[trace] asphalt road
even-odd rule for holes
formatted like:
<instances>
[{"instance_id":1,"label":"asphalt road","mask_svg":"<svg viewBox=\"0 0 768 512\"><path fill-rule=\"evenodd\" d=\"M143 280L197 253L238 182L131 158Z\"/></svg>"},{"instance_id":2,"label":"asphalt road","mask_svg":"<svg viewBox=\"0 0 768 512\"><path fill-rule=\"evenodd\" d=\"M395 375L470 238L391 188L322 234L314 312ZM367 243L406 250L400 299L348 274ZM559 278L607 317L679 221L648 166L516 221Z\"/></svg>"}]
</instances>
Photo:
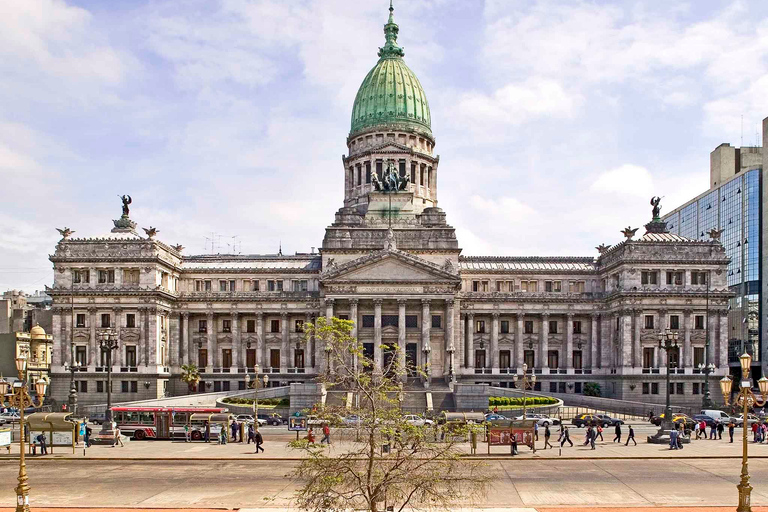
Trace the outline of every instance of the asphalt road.
<instances>
[{"instance_id":1,"label":"asphalt road","mask_svg":"<svg viewBox=\"0 0 768 512\"><path fill-rule=\"evenodd\" d=\"M163 507L218 507L239 508L262 507L287 507L298 484L286 476L297 463L292 461L139 461L31 460L29 466L32 506ZM670 506L736 505L740 466L737 460L517 460L490 461L487 468L497 476L489 494L480 502L461 505L478 507L601 506ZM749 463L754 489L752 497L754 505L768 505L768 460L758 459ZM11 506L13 502L17 461L0 461L0 506Z\"/></svg>"}]
</instances>

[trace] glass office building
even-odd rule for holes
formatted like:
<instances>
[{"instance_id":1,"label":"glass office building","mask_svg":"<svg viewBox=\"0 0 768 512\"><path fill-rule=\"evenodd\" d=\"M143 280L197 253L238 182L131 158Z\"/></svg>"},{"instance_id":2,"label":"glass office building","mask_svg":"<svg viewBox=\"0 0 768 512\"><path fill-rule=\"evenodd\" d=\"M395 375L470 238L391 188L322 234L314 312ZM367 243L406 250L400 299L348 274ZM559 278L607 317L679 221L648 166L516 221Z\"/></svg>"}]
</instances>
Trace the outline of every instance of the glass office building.
<instances>
[{"instance_id":1,"label":"glass office building","mask_svg":"<svg viewBox=\"0 0 768 512\"><path fill-rule=\"evenodd\" d=\"M722 231L720 239L730 259L727 280L730 289L736 294L729 303L729 362L732 367L739 367L738 358L745 350L752 354L755 367L762 367L761 358L763 344L762 335L761 243L762 193L762 168L738 173L732 178L664 216L670 232L692 239L709 240L709 230L716 228Z\"/></svg>"}]
</instances>

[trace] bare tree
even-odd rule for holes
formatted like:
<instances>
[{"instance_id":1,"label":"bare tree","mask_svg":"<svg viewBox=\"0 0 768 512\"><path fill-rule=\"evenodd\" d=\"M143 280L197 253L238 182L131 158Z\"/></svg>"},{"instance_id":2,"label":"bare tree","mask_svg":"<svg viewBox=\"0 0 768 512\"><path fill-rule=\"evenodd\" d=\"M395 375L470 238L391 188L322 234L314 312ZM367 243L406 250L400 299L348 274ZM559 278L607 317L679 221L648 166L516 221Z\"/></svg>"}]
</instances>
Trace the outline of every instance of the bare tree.
<instances>
[{"instance_id":1,"label":"bare tree","mask_svg":"<svg viewBox=\"0 0 768 512\"><path fill-rule=\"evenodd\" d=\"M402 382L406 369L401 367L399 353L402 347L382 345L372 357L351 334L353 322L336 318L328 320L321 317L313 324L305 326L307 339L313 337L326 348L323 374L319 379L329 389L339 389L353 393L353 403L339 408L325 407L317 414L321 420L335 426L345 426L334 433L336 440L342 439L343 451L332 456L321 446L309 444L306 439L291 443L295 448L306 451L306 456L291 476L303 482L297 497L299 508L316 511L363 509L376 512L388 506L401 512L405 507L420 509L445 509L459 502L464 503L485 493L489 479L483 463L475 460L459 459L462 452L458 444L465 441L468 431L464 425L446 431L445 426L429 425L407 418L401 407L403 393Z\"/></svg>"}]
</instances>

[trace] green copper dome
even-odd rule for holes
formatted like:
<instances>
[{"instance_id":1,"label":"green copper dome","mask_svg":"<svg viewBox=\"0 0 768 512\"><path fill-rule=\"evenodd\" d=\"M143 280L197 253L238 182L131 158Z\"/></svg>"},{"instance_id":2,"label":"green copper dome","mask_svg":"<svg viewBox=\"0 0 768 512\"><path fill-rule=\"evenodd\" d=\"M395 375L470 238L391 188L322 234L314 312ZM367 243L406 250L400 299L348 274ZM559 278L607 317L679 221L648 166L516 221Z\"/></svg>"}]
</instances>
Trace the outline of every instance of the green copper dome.
<instances>
[{"instance_id":1,"label":"green copper dome","mask_svg":"<svg viewBox=\"0 0 768 512\"><path fill-rule=\"evenodd\" d=\"M384 28L386 43L378 52L380 59L364 80L357 93L352 112L350 136L377 126L414 131L431 137L431 117L426 95L417 77L403 61L404 51L397 43L398 28L393 19L393 8L390 2L390 13L388 22Z\"/></svg>"}]
</instances>

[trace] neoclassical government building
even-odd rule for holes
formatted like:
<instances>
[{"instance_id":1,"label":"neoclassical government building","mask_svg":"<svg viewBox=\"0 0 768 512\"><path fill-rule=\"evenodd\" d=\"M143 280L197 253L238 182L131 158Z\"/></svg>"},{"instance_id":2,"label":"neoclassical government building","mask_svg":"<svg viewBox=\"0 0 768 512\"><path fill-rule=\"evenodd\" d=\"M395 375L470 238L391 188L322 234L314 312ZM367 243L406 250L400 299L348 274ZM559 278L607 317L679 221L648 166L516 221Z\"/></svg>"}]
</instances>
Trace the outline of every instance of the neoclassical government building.
<instances>
[{"instance_id":1,"label":"neoclassical government building","mask_svg":"<svg viewBox=\"0 0 768 512\"><path fill-rule=\"evenodd\" d=\"M180 380L181 364L197 364L203 377L199 391L242 390L246 373L269 373L271 386L310 380L325 369L321 343L304 342L303 325L320 316L354 319L356 337L380 365L392 355L380 345L395 345L408 366L428 364L429 378L411 377L408 386L445 387L453 382L485 383L511 388L513 375L525 364L535 372L542 392L581 393L585 382L599 382L605 396L649 402L663 400L667 356L672 366L672 388L676 403L700 403L703 380L699 365L715 364L715 377L728 373L728 291L725 272L728 260L715 232L710 240L693 240L669 233L656 208L644 234L625 229L623 240L617 225L617 244L598 246L596 254L576 257L498 257L464 256L454 229L438 203L439 164L426 94L414 72L405 64L391 10L378 62L364 79L354 102L344 164L344 201L326 230L320 251L290 255L185 255L182 247L163 243L152 228L140 234L129 214L130 197L124 197L123 215L104 236L76 238L66 229L52 256L55 284L47 291L54 299L53 396L64 403L70 387L65 365L75 360L83 364L76 376L80 404L105 402L106 356L99 351L98 336L103 329L117 329L121 341L112 365L116 402L190 392ZM668 354L658 346L658 333L667 328L679 333L679 347Z\"/></svg>"}]
</instances>

